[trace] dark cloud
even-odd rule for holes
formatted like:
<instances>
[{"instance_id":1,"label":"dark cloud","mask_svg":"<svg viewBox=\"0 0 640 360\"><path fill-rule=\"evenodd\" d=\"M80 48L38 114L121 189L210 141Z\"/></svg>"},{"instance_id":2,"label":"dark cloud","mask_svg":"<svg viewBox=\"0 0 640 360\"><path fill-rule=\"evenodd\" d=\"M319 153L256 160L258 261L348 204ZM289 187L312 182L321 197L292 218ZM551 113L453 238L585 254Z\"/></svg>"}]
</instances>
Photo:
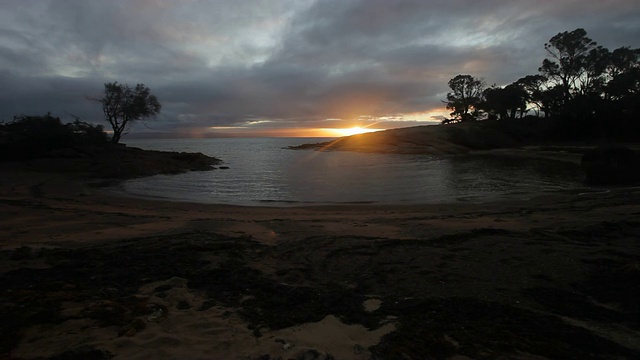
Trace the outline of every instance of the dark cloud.
<instances>
[{"instance_id":1,"label":"dark cloud","mask_svg":"<svg viewBox=\"0 0 640 360\"><path fill-rule=\"evenodd\" d=\"M640 48L640 4L635 0L568 0L563 2L520 0L450 0L445 2L418 0L272 0L194 0L179 2L167 0L120 0L92 2L81 0L16 1L0 0L0 82L0 118L7 119L16 114L52 112L62 116L71 113L92 121L100 118L99 106L86 100L86 95L100 95L103 82L146 83L163 103L163 114L142 131L195 133L227 128L270 129L348 125L359 120L364 126L379 121L386 127L412 125L446 111L441 107L449 79L464 72L484 78L488 84L505 84L536 71L545 55L543 44L558 32L583 27L594 40L611 49L626 45ZM360 116L369 114L374 120L365 120ZM401 122L392 115L403 114ZM327 122L328 117L341 119Z\"/></svg>"}]
</instances>

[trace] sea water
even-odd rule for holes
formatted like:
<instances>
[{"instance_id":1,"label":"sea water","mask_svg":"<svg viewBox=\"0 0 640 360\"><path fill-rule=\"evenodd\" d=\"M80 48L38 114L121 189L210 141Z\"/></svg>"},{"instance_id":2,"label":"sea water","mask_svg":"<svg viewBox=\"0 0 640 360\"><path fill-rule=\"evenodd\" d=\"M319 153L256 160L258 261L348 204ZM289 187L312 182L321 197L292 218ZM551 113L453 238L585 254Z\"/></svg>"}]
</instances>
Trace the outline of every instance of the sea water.
<instances>
[{"instance_id":1,"label":"sea water","mask_svg":"<svg viewBox=\"0 0 640 360\"><path fill-rule=\"evenodd\" d=\"M455 202L483 202L508 198L528 198L542 194L581 188L583 176L579 166L569 163L542 159L489 155L440 156L426 155L378 154L335 151L289 150L288 146L331 140L318 138L211 138L213 139L127 140L127 145L153 150L200 152L221 159L230 168L171 175L162 175L125 181L115 189L128 195L182 201L242 205L299 205L356 203L409 204Z\"/></svg>"}]
</instances>

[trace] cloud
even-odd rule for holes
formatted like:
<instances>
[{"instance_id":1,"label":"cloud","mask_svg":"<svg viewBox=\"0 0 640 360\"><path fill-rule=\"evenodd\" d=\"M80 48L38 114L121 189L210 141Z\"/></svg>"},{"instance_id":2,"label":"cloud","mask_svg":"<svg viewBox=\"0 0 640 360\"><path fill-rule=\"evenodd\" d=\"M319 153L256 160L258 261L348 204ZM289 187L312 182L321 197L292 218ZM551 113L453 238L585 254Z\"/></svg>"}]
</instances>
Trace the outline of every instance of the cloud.
<instances>
[{"instance_id":1,"label":"cloud","mask_svg":"<svg viewBox=\"0 0 640 360\"><path fill-rule=\"evenodd\" d=\"M84 97L101 93L103 82L146 83L163 104L163 113L150 126L156 131L195 132L213 127L283 128L324 126L327 118L355 121L362 115L381 117L390 114L425 114L421 120L445 112L441 102L448 90L447 81L456 75L466 73L485 78L487 83L507 84L523 76L535 73L545 55L543 44L556 33L583 27L594 40L611 49L626 45L640 48L640 4L632 0L546 1L450 0L446 2L418 0L271 0L187 0L179 2L167 0L121 0L90 2L84 0L0 1L0 79L5 85L0 91L0 118L6 119L15 114L51 111L58 114L72 113L92 121L100 118L99 108ZM385 122L385 126L414 124L405 120Z\"/></svg>"}]
</instances>

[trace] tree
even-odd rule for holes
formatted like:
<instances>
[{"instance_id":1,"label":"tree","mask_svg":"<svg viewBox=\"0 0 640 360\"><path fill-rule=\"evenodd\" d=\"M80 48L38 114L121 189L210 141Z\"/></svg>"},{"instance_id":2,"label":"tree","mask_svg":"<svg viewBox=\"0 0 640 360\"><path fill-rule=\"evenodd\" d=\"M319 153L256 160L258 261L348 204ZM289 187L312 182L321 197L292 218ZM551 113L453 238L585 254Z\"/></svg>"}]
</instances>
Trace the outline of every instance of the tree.
<instances>
[{"instance_id":1,"label":"tree","mask_svg":"<svg viewBox=\"0 0 640 360\"><path fill-rule=\"evenodd\" d=\"M482 115L490 119L511 119L524 116L530 110L534 110L536 118L542 114L550 120L541 122L542 126L553 125L553 136L568 139L591 139L604 136L636 140L640 135L640 123L637 116L640 112L640 49L623 47L610 51L589 38L585 30L580 28L572 31L559 32L544 45L547 55L539 69L540 74L522 77L510 85L499 87L495 85L483 91L483 81L470 75L458 75L447 83L451 89L443 101L451 112L452 118L443 120L442 124L476 120Z\"/></svg>"},{"instance_id":2,"label":"tree","mask_svg":"<svg viewBox=\"0 0 640 360\"><path fill-rule=\"evenodd\" d=\"M612 52L608 72L609 80L605 87L605 97L609 105L607 111L604 115L609 119L611 130L613 133L629 135L635 133L640 133L640 123L637 116L640 112L640 49L631 49L627 47L623 47L617 49Z\"/></svg>"},{"instance_id":3,"label":"tree","mask_svg":"<svg viewBox=\"0 0 640 360\"><path fill-rule=\"evenodd\" d=\"M544 90L540 94L540 99L541 109L544 113L546 117L552 117L556 116L560 114L564 108L567 102L565 95L566 91L562 85L557 85Z\"/></svg>"},{"instance_id":4,"label":"tree","mask_svg":"<svg viewBox=\"0 0 640 360\"><path fill-rule=\"evenodd\" d=\"M587 55L583 59L583 73L579 80L578 90L580 95L589 95L602 94L606 81L605 76L611 60L611 54L609 50L601 46L597 46L596 48L591 49Z\"/></svg>"},{"instance_id":5,"label":"tree","mask_svg":"<svg viewBox=\"0 0 640 360\"><path fill-rule=\"evenodd\" d=\"M547 82L547 78L541 75L528 75L519 79L514 83L520 86L525 90L527 94L526 99L526 104L531 104L535 106L534 111L535 109L536 116L539 116L540 111L543 107L542 102L543 98L542 94L544 90L543 85ZM545 118L549 115L545 113Z\"/></svg>"},{"instance_id":6,"label":"tree","mask_svg":"<svg viewBox=\"0 0 640 360\"><path fill-rule=\"evenodd\" d=\"M605 90L607 99L613 99L618 100L630 95L637 95L640 91L640 49L632 49L628 47L622 47L615 50L611 53L610 60L608 67L608 73L610 80L606 85Z\"/></svg>"},{"instance_id":7,"label":"tree","mask_svg":"<svg viewBox=\"0 0 640 360\"><path fill-rule=\"evenodd\" d=\"M116 82L104 84L104 95L100 98L90 98L90 100L96 101L102 104L102 108L105 118L110 124L113 130L113 134L111 139L113 143L118 143L123 135L127 134L130 128L133 123L157 116L161 109L161 105L155 96L151 94L150 89L143 84L137 84L133 89L127 84L120 84Z\"/></svg>"},{"instance_id":8,"label":"tree","mask_svg":"<svg viewBox=\"0 0 640 360\"><path fill-rule=\"evenodd\" d=\"M600 54L599 49L596 42L586 36L586 30L579 28L568 33L567 31L559 33L550 39L544 46L548 54L549 58L543 60L543 64L538 70L556 85L562 86L564 96L565 100L570 100L575 92L583 90L580 85L580 81L588 81L587 75L585 69L587 66L587 58L592 50L596 50L591 57L595 57Z\"/></svg>"},{"instance_id":9,"label":"tree","mask_svg":"<svg viewBox=\"0 0 640 360\"><path fill-rule=\"evenodd\" d=\"M484 80L475 78L470 75L458 75L450 80L448 84L452 91L447 94L446 108L452 110L451 115L453 118L446 122L458 122L476 120L479 115L479 105L482 100L484 85Z\"/></svg>"},{"instance_id":10,"label":"tree","mask_svg":"<svg viewBox=\"0 0 640 360\"><path fill-rule=\"evenodd\" d=\"M514 83L502 88L494 86L487 89L483 93L484 100L481 105L481 108L489 113L491 118L495 118L499 116L500 119L514 119L518 113L522 116L526 111L526 107L528 95L524 87L516 83Z\"/></svg>"}]
</instances>

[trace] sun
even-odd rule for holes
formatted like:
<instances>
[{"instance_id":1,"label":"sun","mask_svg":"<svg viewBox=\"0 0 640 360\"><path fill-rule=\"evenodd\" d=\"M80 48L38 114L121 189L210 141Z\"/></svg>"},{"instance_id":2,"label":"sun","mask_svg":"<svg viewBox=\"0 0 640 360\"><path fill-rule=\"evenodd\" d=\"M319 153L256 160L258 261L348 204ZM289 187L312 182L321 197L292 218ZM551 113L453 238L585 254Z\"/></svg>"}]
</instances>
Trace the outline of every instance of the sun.
<instances>
[{"instance_id":1,"label":"sun","mask_svg":"<svg viewBox=\"0 0 640 360\"><path fill-rule=\"evenodd\" d=\"M347 128L340 128L330 129L335 133L340 136L348 136L371 132L380 131L384 129L376 129L364 128L357 126L353 126L355 127Z\"/></svg>"}]
</instances>

